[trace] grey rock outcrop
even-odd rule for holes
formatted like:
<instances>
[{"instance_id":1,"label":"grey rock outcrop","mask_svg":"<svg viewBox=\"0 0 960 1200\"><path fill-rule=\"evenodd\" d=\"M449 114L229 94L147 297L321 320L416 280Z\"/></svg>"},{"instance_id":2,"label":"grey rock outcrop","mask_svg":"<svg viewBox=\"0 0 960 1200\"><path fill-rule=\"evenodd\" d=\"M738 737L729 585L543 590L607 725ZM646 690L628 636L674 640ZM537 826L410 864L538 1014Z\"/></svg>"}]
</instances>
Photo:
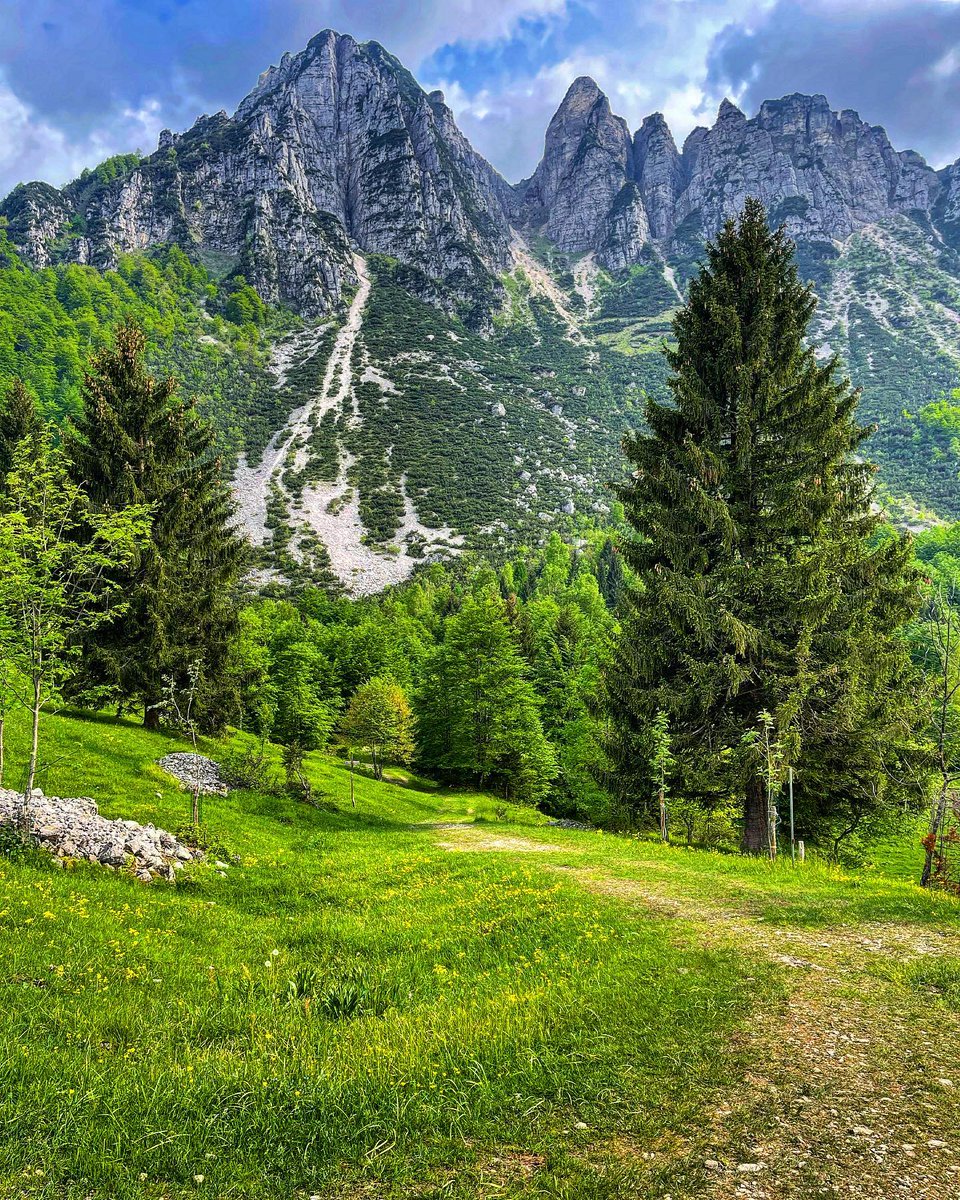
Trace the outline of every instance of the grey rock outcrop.
<instances>
[{"instance_id":1,"label":"grey rock outcrop","mask_svg":"<svg viewBox=\"0 0 960 1200\"><path fill-rule=\"evenodd\" d=\"M545 232L569 252L595 251L601 264L615 270L639 261L644 246L656 241L667 254L676 243L685 246L712 235L753 196L763 200L774 222L783 222L794 239L818 242L842 239L863 226L897 216L924 215L945 231L957 229L960 207L957 166L938 173L913 151L896 152L882 127L867 125L854 110L832 111L824 96L793 95L764 103L753 119L725 99L711 128L695 128L680 153L661 113L645 118L628 153L622 149L622 125L592 81L580 79L569 92L547 132L544 156L530 184L522 186L526 223Z\"/></svg>"},{"instance_id":2,"label":"grey rock outcrop","mask_svg":"<svg viewBox=\"0 0 960 1200\"><path fill-rule=\"evenodd\" d=\"M102 818L93 799L48 797L36 788L27 801L22 793L0 788L0 825L17 825L40 846L58 857L84 860L114 869L128 868L145 883L157 877L172 880L185 863L204 857L203 853L190 847L165 830L131 821Z\"/></svg>"},{"instance_id":3,"label":"grey rock outcrop","mask_svg":"<svg viewBox=\"0 0 960 1200\"><path fill-rule=\"evenodd\" d=\"M612 205L632 172L633 148L629 128L623 119L612 114L608 100L591 78L581 76L571 85L547 130L543 159L522 195L527 222L545 221L546 232L562 251L577 253L596 248Z\"/></svg>"},{"instance_id":4,"label":"grey rock outcrop","mask_svg":"<svg viewBox=\"0 0 960 1200\"><path fill-rule=\"evenodd\" d=\"M634 155L635 171L647 216L651 235L655 238L665 238L672 229L677 198L683 186L684 173L680 155L665 119L661 113L655 113L644 120L634 139Z\"/></svg>"},{"instance_id":5,"label":"grey rock outcrop","mask_svg":"<svg viewBox=\"0 0 960 1200\"><path fill-rule=\"evenodd\" d=\"M172 242L200 255L217 256L221 269L240 271L268 300L285 302L305 314L322 313L339 301L345 286L356 282L351 249L391 254L463 297L491 287L491 277L508 265L510 237L505 205L513 193L459 132L440 92L426 94L399 62L376 43L359 44L350 37L325 30L298 55L286 55L265 73L231 118L225 113L202 117L182 136L165 131L155 153L103 185L78 182L59 193L49 188L30 214L22 202L15 240L38 266L48 260L50 243L72 218L77 230L63 254L107 268L124 252Z\"/></svg>"},{"instance_id":6,"label":"grey rock outcrop","mask_svg":"<svg viewBox=\"0 0 960 1200\"><path fill-rule=\"evenodd\" d=\"M633 182L628 182L621 189L603 222L603 235L596 248L598 261L610 270L617 271L628 267L639 260L643 247L651 241L651 230L647 212L639 186Z\"/></svg>"},{"instance_id":7,"label":"grey rock outcrop","mask_svg":"<svg viewBox=\"0 0 960 1200\"><path fill-rule=\"evenodd\" d=\"M764 103L755 119L748 120L734 105L724 101L715 124L696 144L695 165L677 201L673 229L695 214L704 232L711 235L725 219L739 211L748 195L763 199L774 221L784 220L792 237L827 240L844 237L864 225L918 209L929 212L941 187L937 174L918 154L895 152L882 128L865 124L853 110L833 112L824 96L793 95Z\"/></svg>"},{"instance_id":8,"label":"grey rock outcrop","mask_svg":"<svg viewBox=\"0 0 960 1200\"><path fill-rule=\"evenodd\" d=\"M74 215L72 207L65 195L50 185L42 182L32 182L17 186L0 206L0 215L7 217L9 238L21 248L27 258L37 267L45 267L52 262L56 243L67 235ZM77 260L85 262L85 256L80 254Z\"/></svg>"}]
</instances>

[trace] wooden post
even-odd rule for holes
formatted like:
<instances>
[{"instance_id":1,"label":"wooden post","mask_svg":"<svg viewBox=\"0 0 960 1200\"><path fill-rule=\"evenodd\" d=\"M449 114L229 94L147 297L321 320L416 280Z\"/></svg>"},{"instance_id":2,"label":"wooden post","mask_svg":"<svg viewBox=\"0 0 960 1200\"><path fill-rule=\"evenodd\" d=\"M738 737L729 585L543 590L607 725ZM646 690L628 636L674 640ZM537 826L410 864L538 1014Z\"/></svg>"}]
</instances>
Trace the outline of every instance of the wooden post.
<instances>
[{"instance_id":1,"label":"wooden post","mask_svg":"<svg viewBox=\"0 0 960 1200\"><path fill-rule=\"evenodd\" d=\"M796 850L795 835L794 812L793 770L791 765L788 770L789 803L790 821L791 857L793 865L796 865Z\"/></svg>"},{"instance_id":2,"label":"wooden post","mask_svg":"<svg viewBox=\"0 0 960 1200\"><path fill-rule=\"evenodd\" d=\"M350 795L352 808L356 809L354 782L354 762L352 750L352 747L348 748L348 752L350 763Z\"/></svg>"},{"instance_id":3,"label":"wooden post","mask_svg":"<svg viewBox=\"0 0 960 1200\"><path fill-rule=\"evenodd\" d=\"M797 844L797 852L800 863L803 863L805 858L805 846L804 841L800 839Z\"/></svg>"}]
</instances>

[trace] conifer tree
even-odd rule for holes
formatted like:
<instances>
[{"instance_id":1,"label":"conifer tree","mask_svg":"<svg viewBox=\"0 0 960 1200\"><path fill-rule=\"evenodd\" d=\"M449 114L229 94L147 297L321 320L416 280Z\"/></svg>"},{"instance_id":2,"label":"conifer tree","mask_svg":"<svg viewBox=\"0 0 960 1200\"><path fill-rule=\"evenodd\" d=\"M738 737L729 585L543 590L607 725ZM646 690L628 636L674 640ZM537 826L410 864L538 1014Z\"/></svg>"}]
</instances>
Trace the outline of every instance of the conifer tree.
<instances>
[{"instance_id":1,"label":"conifer tree","mask_svg":"<svg viewBox=\"0 0 960 1200\"><path fill-rule=\"evenodd\" d=\"M193 401L180 395L174 378L154 379L145 368L145 335L129 320L118 328L113 348L95 356L85 377L82 411L66 441L73 476L97 507L110 511L136 504L150 506L153 516L151 539L126 579L130 602L122 617L100 630L84 647L83 687L122 705L141 705L146 725L158 724L160 703L170 680L186 679L193 664L200 663L197 712L207 726L222 720L227 671L227 646L235 628L236 614L232 594L244 557L243 544L231 527L232 502L210 426L198 415Z\"/></svg>"},{"instance_id":2,"label":"conifer tree","mask_svg":"<svg viewBox=\"0 0 960 1200\"><path fill-rule=\"evenodd\" d=\"M433 772L455 779L474 779L483 786L494 786L508 799L532 802L542 797L557 772L555 752L543 733L536 697L519 650L516 633L509 623L507 607L492 585L466 597L460 611L446 622L443 642L428 661L417 707L419 760Z\"/></svg>"},{"instance_id":3,"label":"conifer tree","mask_svg":"<svg viewBox=\"0 0 960 1200\"><path fill-rule=\"evenodd\" d=\"M24 438L38 434L42 426L34 398L21 379L16 378L11 383L0 405L0 490L3 489L5 479L12 468L17 446Z\"/></svg>"},{"instance_id":4,"label":"conifer tree","mask_svg":"<svg viewBox=\"0 0 960 1200\"><path fill-rule=\"evenodd\" d=\"M648 775L650 729L659 710L669 718L675 762L673 789L708 806L737 796L742 803L744 850L762 852L769 842L766 786L756 733L761 712L773 715L783 768L794 766L801 828L810 837L853 830L883 807L916 746L916 679L898 630L919 603L908 540L877 534L882 517L871 509L872 468L856 455L868 430L855 423L857 395L832 356L821 362L807 340L815 295L798 277L791 244L782 230L770 232L761 203L749 200L738 221L730 221L706 251L706 261L674 323L676 348L668 351L672 400L647 402L648 431L628 436L623 447L635 470L619 492L636 536L622 548L640 583L627 592L621 641L607 680L614 780L628 804L648 804L655 787Z\"/></svg>"}]
</instances>

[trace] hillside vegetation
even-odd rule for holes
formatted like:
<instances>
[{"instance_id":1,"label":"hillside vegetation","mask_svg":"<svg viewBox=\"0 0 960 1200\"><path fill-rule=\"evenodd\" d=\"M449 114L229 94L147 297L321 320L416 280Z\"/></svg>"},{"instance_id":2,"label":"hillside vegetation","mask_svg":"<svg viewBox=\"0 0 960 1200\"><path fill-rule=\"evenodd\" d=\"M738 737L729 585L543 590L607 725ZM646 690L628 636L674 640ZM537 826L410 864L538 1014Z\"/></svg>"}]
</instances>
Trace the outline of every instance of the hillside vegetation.
<instances>
[{"instance_id":1,"label":"hillside vegetation","mask_svg":"<svg viewBox=\"0 0 960 1200\"><path fill-rule=\"evenodd\" d=\"M960 1080L956 1035L960 1005L960 910L955 900L874 874L762 863L543 826L541 817L475 792L441 790L393 768L383 784L358 776L354 811L343 763L314 753L307 761L315 805L248 791L206 800L206 823L229 867L199 867L185 885L144 887L128 876L81 864L63 870L33 851L6 856L0 864L0 945L3 957L0 1195L64 1200L179 1197L591 1197L719 1195L754 1175L778 1196L808 1196L843 1177L847 1194L877 1197L895 1177L908 1179L918 1195L947 1196L952 1161L949 1145L957 1116L957 1092L937 1079ZM176 826L188 818L190 799L152 763L182 741L110 719L64 714L45 718L45 739L54 750L44 789L90 792L111 815ZM25 729L14 741L13 771L23 764ZM224 744L202 746L222 758Z\"/></svg>"},{"instance_id":2,"label":"hillside vegetation","mask_svg":"<svg viewBox=\"0 0 960 1200\"><path fill-rule=\"evenodd\" d=\"M122 255L116 270L103 271L67 262L38 271L25 264L6 236L0 221L0 391L13 377L20 377L37 395L44 415L57 423L79 412L82 378L91 355L111 345L116 327L127 316L142 326L150 345L150 364L156 372L176 374L186 392L196 395L201 409L217 426L228 458L243 450L260 451L286 415L286 399L276 391L267 369L270 339L299 323L287 313L267 308L240 277L219 285L203 266L191 262L176 246L151 254Z\"/></svg>"}]
</instances>

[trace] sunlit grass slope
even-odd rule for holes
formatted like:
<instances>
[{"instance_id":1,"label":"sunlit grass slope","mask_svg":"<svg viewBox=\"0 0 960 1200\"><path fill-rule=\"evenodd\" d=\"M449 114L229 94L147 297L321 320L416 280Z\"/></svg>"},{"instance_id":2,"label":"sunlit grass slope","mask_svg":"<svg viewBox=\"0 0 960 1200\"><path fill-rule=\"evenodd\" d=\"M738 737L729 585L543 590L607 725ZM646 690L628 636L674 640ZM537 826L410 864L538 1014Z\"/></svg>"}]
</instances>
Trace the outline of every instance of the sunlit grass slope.
<instances>
[{"instance_id":1,"label":"sunlit grass slope","mask_svg":"<svg viewBox=\"0 0 960 1200\"><path fill-rule=\"evenodd\" d=\"M723 1039L766 985L764 974L732 952L697 950L676 937L670 920L643 918L548 868L556 855L451 853L435 844L439 833L416 822L483 821L496 833L540 820L533 812L512 810L499 822L490 797L358 779L356 812L349 805L348 775L336 761L313 755L308 767L321 808L248 792L206 802L206 821L240 861L224 874L207 867L177 887L151 886L88 865L62 870L36 855L0 860L0 1196L50 1198L372 1196L617 1196L645 1166L641 1155L624 1157L619 1147L660 1143L693 1122L704 1095L732 1069ZM188 814L189 800L152 763L181 742L120 722L66 715L45 720L45 792L94 795L105 813L176 827ZM15 737L10 781L16 777L24 745Z\"/></svg>"}]
</instances>

